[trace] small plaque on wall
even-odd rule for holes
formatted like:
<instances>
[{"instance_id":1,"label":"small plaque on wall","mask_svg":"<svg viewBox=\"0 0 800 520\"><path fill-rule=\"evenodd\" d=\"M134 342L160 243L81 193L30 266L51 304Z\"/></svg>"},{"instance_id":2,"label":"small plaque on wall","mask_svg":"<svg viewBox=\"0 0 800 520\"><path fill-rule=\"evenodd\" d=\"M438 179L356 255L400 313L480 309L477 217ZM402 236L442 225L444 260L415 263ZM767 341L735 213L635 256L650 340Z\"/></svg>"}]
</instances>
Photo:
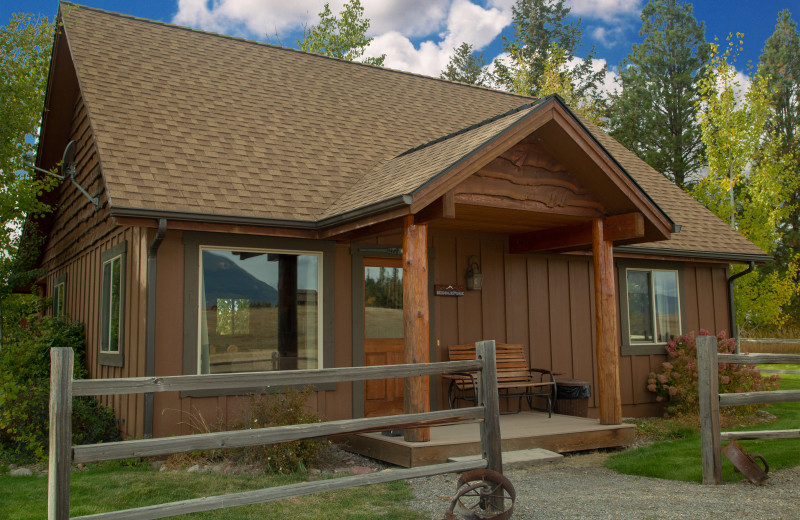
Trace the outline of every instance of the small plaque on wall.
<instances>
[{"instance_id":1,"label":"small plaque on wall","mask_svg":"<svg viewBox=\"0 0 800 520\"><path fill-rule=\"evenodd\" d=\"M436 296L464 296L465 292L464 285L436 284L434 286Z\"/></svg>"}]
</instances>

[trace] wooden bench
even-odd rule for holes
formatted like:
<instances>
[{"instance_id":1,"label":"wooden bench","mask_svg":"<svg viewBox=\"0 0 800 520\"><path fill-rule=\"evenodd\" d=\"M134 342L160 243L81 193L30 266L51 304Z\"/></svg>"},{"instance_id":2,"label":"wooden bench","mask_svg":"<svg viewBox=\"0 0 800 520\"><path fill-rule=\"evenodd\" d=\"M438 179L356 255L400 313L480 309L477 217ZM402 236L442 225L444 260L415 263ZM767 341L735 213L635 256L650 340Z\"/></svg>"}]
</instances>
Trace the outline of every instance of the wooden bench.
<instances>
[{"instance_id":1,"label":"wooden bench","mask_svg":"<svg viewBox=\"0 0 800 520\"><path fill-rule=\"evenodd\" d=\"M496 343L496 361L499 397L519 399L517 413L521 410L522 398L526 398L532 410L533 397L545 398L548 417L552 417L552 406L556 393L556 383L552 372L544 369L530 368L522 344L512 344ZM476 373L455 373L441 375L444 379L449 380L448 399L451 410L456 407L457 401L461 400L478 404L475 392L477 386ZM475 359L476 353L474 343L465 345L449 345L448 356L450 361L459 361Z\"/></svg>"}]
</instances>

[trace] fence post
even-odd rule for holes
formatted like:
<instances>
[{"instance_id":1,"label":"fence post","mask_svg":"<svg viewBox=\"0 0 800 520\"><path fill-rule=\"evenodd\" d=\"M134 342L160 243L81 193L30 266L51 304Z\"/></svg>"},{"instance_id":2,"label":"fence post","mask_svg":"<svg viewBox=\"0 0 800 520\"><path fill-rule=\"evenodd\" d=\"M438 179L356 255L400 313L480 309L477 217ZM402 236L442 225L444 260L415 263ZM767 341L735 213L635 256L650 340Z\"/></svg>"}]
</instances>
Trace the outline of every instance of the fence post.
<instances>
[{"instance_id":1,"label":"fence post","mask_svg":"<svg viewBox=\"0 0 800 520\"><path fill-rule=\"evenodd\" d=\"M701 443L703 484L721 484L722 480L721 472L722 466L721 455L719 389L718 372L719 368L718 361L717 338L713 336L697 336L696 340L698 364L698 382L699 408L701 427Z\"/></svg>"},{"instance_id":2,"label":"fence post","mask_svg":"<svg viewBox=\"0 0 800 520\"><path fill-rule=\"evenodd\" d=\"M481 424L481 437L483 457L487 460L487 469L502 473L502 461L501 436L499 418L499 400L497 382L495 340L488 340L476 342L476 357L483 362L483 367L478 375L479 393L479 405L485 406L485 413L484 420Z\"/></svg>"},{"instance_id":3,"label":"fence post","mask_svg":"<svg viewBox=\"0 0 800 520\"><path fill-rule=\"evenodd\" d=\"M72 381L74 357L73 349L64 347L51 348L51 373L49 415L50 419L49 432L48 507L48 520L69 520L70 510L70 481L71 457Z\"/></svg>"}]
</instances>

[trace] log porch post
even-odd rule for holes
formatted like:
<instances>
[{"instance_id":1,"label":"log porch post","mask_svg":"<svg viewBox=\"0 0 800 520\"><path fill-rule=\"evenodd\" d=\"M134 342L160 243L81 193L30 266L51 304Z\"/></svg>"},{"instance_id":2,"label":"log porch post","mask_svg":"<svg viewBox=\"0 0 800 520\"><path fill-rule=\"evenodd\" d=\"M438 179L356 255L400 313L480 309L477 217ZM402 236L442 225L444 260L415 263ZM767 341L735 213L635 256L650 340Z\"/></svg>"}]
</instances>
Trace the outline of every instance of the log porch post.
<instances>
[{"instance_id":1,"label":"log porch post","mask_svg":"<svg viewBox=\"0 0 800 520\"><path fill-rule=\"evenodd\" d=\"M429 320L427 242L427 224L414 224L414 215L404 217L403 234L403 305L405 340L404 363L426 363L430 362L429 347ZM429 376L423 377L409 377L404 380L404 414L430 412ZM419 428L404 431L405 441L421 442L430 440L430 428Z\"/></svg>"},{"instance_id":2,"label":"log porch post","mask_svg":"<svg viewBox=\"0 0 800 520\"><path fill-rule=\"evenodd\" d=\"M621 424L622 414L619 375L619 353L617 343L617 312L615 298L615 280L614 275L612 242L604 237L604 223L602 219L594 219L592 225L592 245L594 269L596 324L596 344L598 380L599 414L600 424Z\"/></svg>"}]
</instances>

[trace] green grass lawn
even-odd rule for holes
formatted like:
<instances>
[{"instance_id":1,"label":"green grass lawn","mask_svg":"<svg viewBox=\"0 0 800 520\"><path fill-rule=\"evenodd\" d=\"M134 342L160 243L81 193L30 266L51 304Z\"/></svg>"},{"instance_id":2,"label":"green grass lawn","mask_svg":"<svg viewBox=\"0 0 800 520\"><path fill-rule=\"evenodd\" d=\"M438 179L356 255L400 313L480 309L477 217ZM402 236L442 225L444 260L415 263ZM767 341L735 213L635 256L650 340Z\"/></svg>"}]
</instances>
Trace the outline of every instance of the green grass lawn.
<instances>
[{"instance_id":1,"label":"green grass lawn","mask_svg":"<svg viewBox=\"0 0 800 520\"><path fill-rule=\"evenodd\" d=\"M700 432L681 428L679 440L659 442L613 455L605 463L606 467L621 473L650 477L693 482L702 482L700 439ZM756 453L764 456L770 466L771 471L800 465L800 446L797 439L759 440L737 441L747 453ZM745 431L758 430L779 430L800 428L800 403L783 403L771 405L765 409L779 418L771 423L753 425L736 429ZM781 390L800 389L800 375L788 374L781 374ZM729 460L723 456L723 481L737 481L744 478L741 474L735 473ZM785 365L783 369L800 370L800 365Z\"/></svg>"},{"instance_id":2,"label":"green grass lawn","mask_svg":"<svg viewBox=\"0 0 800 520\"><path fill-rule=\"evenodd\" d=\"M292 483L300 481L297 476L268 476L258 475L236 476L179 472L157 472L145 466L135 467L122 467L117 464L91 465L89 471L72 473L71 487L71 517L201 497L244 491ZM290 518L294 520L332 520L337 519L364 520L376 518L390 520L419 519L421 515L407 506L412 497L408 482L399 481L386 484L356 488L249 506L238 507L190 515L183 515L175 518L212 520L262 520L266 518ZM47 517L47 477L18 477L0 476L0 518L12 520L40 520Z\"/></svg>"}]
</instances>

